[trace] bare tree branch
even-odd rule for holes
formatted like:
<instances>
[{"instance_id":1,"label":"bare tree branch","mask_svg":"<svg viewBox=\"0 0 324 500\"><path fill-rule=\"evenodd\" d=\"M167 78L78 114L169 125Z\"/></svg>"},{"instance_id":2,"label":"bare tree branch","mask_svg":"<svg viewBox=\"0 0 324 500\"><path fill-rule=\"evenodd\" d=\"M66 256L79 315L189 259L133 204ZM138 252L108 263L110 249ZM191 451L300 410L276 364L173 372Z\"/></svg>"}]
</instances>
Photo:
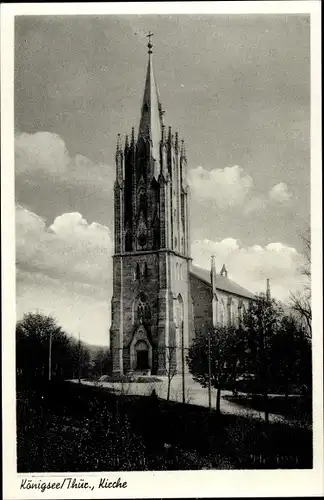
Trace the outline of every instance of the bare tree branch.
<instances>
[{"instance_id":1,"label":"bare tree branch","mask_svg":"<svg viewBox=\"0 0 324 500\"><path fill-rule=\"evenodd\" d=\"M302 236L304 247L304 254L306 262L300 269L300 274L306 278L303 291L295 294L291 293L290 296L291 307L293 311L297 314L305 325L307 329L309 337L312 338L312 319L311 296L311 246L310 229L308 229Z\"/></svg>"}]
</instances>

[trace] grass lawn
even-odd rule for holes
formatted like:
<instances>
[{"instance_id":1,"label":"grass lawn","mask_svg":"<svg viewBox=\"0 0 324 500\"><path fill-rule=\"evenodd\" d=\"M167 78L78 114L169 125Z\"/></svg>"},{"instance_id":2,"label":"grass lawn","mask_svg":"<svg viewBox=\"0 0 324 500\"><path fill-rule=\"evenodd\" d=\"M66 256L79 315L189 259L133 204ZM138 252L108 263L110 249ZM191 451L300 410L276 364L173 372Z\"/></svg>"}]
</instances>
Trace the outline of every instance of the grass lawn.
<instances>
[{"instance_id":1,"label":"grass lawn","mask_svg":"<svg viewBox=\"0 0 324 500\"><path fill-rule=\"evenodd\" d=\"M177 470L210 468L219 469L312 468L312 432L307 428L298 428L280 423L265 424L262 420L252 420L243 416L210 414L207 408L161 400L155 397L117 395L97 387L54 381L50 383L17 384L17 442L18 472L61 472L127 470Z\"/></svg>"},{"instance_id":2,"label":"grass lawn","mask_svg":"<svg viewBox=\"0 0 324 500\"><path fill-rule=\"evenodd\" d=\"M269 396L268 401L268 411L271 413L279 414L291 420L296 420L310 424L312 421L312 403L310 397L309 399L299 396L292 396L286 397L283 395L277 395L274 397ZM223 397L229 401L244 407L252 408L258 411L265 411L265 402L263 397L259 395L242 395L234 396L228 395Z\"/></svg>"}]
</instances>

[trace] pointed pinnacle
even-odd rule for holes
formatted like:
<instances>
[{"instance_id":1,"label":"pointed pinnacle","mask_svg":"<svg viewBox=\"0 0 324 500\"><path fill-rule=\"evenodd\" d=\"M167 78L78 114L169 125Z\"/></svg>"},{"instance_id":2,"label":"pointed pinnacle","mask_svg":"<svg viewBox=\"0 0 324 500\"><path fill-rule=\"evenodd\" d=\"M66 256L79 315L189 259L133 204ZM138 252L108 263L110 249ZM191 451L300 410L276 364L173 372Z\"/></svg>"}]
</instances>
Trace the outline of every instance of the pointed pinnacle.
<instances>
[{"instance_id":1,"label":"pointed pinnacle","mask_svg":"<svg viewBox=\"0 0 324 500\"><path fill-rule=\"evenodd\" d=\"M179 143L179 141L178 132L175 132L175 148L178 149Z\"/></svg>"},{"instance_id":2,"label":"pointed pinnacle","mask_svg":"<svg viewBox=\"0 0 324 500\"><path fill-rule=\"evenodd\" d=\"M186 161L187 157L187 154L186 147L185 143L183 143L183 157Z\"/></svg>"},{"instance_id":3,"label":"pointed pinnacle","mask_svg":"<svg viewBox=\"0 0 324 500\"><path fill-rule=\"evenodd\" d=\"M161 141L163 145L165 141L165 126L166 125L162 124L161 131Z\"/></svg>"},{"instance_id":4,"label":"pointed pinnacle","mask_svg":"<svg viewBox=\"0 0 324 500\"><path fill-rule=\"evenodd\" d=\"M119 132L117 135L117 143L116 150L118 153L121 149L121 136Z\"/></svg>"},{"instance_id":5,"label":"pointed pinnacle","mask_svg":"<svg viewBox=\"0 0 324 500\"><path fill-rule=\"evenodd\" d=\"M161 105L159 102L159 108L160 118L162 126L164 126L164 120L165 110L163 110Z\"/></svg>"}]
</instances>

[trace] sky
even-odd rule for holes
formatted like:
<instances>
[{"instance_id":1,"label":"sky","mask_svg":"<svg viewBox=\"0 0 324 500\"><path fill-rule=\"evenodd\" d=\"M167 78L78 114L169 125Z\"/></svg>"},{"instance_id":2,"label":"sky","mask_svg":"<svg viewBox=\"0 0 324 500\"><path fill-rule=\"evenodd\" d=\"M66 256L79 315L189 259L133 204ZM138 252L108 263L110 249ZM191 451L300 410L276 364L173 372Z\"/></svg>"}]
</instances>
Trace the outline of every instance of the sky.
<instances>
[{"instance_id":1,"label":"sky","mask_svg":"<svg viewBox=\"0 0 324 500\"><path fill-rule=\"evenodd\" d=\"M108 345L112 283L114 158L117 134L124 136L138 127L147 65L147 32L152 29L154 69L167 124L186 141L191 192L191 224L192 256L196 265L209 268L211 255L215 254L218 271L225 262L230 278L254 292L264 291L266 278L270 278L272 294L282 301L303 285L299 267L303 264L302 234L309 228L310 204L310 23L307 15L220 15L144 16L113 15L107 16L16 16L15 29L15 164L17 307L18 318L27 312L38 311L53 315L68 332L92 344Z\"/></svg>"}]
</instances>

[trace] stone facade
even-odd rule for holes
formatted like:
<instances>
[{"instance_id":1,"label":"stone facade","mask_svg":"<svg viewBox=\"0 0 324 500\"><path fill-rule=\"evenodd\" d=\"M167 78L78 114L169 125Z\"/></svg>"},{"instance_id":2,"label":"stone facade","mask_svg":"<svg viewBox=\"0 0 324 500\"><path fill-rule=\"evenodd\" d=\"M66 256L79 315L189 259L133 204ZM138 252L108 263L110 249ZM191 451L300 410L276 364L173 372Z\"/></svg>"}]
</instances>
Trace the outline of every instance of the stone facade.
<instances>
[{"instance_id":1,"label":"stone facade","mask_svg":"<svg viewBox=\"0 0 324 500\"><path fill-rule=\"evenodd\" d=\"M180 141L177 133L173 134L170 126L166 133L161 104L153 70L152 55L152 44L149 42L149 56L139 129L136 139L134 128L123 144L118 136L116 155L116 178L114 188L114 236L112 318L110 333L110 345L113 363L113 372L120 374L134 371L164 374L171 365L177 372L182 370L182 352L188 348L196 331L209 325L226 324L225 316L234 318L232 310L237 310L243 299L249 296L248 292L229 281L219 288L218 281L225 279L217 275L214 261L210 273L192 266L190 255L190 194L187 178L187 160L184 142Z\"/></svg>"},{"instance_id":2,"label":"stone facade","mask_svg":"<svg viewBox=\"0 0 324 500\"><path fill-rule=\"evenodd\" d=\"M113 285L111 339L114 373L123 373L135 370L164 374L171 362L177 371L181 362L179 355L181 344L188 348L191 325L191 303L189 278L190 256L188 212L189 206L189 188L187 182L187 162L184 143L179 141L178 134L173 134L170 126L167 134L163 121L163 113L153 72L151 47L149 57L139 131L136 140L133 128L130 141L126 138L125 145L118 139L116 159L115 201L115 250L113 260ZM169 356L171 350L175 352L175 356Z\"/></svg>"},{"instance_id":3,"label":"stone facade","mask_svg":"<svg viewBox=\"0 0 324 500\"><path fill-rule=\"evenodd\" d=\"M192 272L190 276L191 290L193 306L194 328L195 333L201 332L216 325L225 326L233 325L237 326L242 318L244 310L247 310L249 306L249 301L253 299L247 290L245 295L238 295L228 290L223 290L216 287L216 321L213 317L213 296L211 283L203 279ZM193 338L194 333L191 334Z\"/></svg>"}]
</instances>

